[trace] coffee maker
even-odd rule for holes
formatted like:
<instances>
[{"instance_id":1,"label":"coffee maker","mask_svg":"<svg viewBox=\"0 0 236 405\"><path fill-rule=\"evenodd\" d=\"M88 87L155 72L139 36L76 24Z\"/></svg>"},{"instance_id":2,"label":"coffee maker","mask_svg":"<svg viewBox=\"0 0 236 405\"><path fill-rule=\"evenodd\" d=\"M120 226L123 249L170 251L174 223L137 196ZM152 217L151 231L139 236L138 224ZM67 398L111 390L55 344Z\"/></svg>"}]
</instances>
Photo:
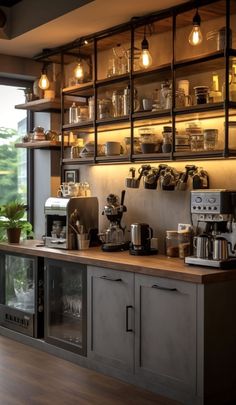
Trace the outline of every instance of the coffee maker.
<instances>
[{"instance_id":1,"label":"coffee maker","mask_svg":"<svg viewBox=\"0 0 236 405\"><path fill-rule=\"evenodd\" d=\"M142 255L140 256L148 255L157 254L158 250L154 248L151 247L151 240L153 235L153 231L152 228L150 228L148 224L144 223L133 223L135 224L131 224L131 239L130 248L129 250L131 255Z\"/></svg>"},{"instance_id":2,"label":"coffee maker","mask_svg":"<svg viewBox=\"0 0 236 405\"><path fill-rule=\"evenodd\" d=\"M207 266L219 268L229 268L236 265L236 253L233 248L230 240L233 235L234 230L233 223L236 217L236 191L223 189L208 189L204 190L191 190L191 212L192 220L197 220L196 235L193 240L194 250L194 255L192 256L185 257L185 261L187 264L191 264ZM201 233L199 233L199 228L203 229Z\"/></svg>"},{"instance_id":3,"label":"coffee maker","mask_svg":"<svg viewBox=\"0 0 236 405\"><path fill-rule=\"evenodd\" d=\"M124 204L125 193L124 189L121 194L121 200L116 194L110 194L107 196L106 203L103 210L102 215L106 215L107 218L110 222L109 227L102 233L98 235L102 242L102 251L118 251L127 250L129 247L129 243L125 239L125 226L121 226L122 214L128 210Z\"/></svg>"},{"instance_id":4,"label":"coffee maker","mask_svg":"<svg viewBox=\"0 0 236 405\"><path fill-rule=\"evenodd\" d=\"M75 234L74 225L75 218L77 219L86 231L90 233L90 245L93 246L97 240L98 226L98 201L97 197L83 197L57 198L51 197L46 200L44 209L45 217L45 244L47 247L63 249L77 249L76 232Z\"/></svg>"}]
</instances>

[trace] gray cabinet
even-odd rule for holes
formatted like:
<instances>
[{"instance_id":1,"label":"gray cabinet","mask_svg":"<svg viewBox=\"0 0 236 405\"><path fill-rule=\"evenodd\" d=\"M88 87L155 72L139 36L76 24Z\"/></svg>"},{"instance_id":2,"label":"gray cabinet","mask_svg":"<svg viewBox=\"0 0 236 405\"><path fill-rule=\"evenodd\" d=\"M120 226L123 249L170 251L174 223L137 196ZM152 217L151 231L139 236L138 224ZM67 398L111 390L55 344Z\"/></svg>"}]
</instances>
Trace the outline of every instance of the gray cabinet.
<instances>
[{"instance_id":1,"label":"gray cabinet","mask_svg":"<svg viewBox=\"0 0 236 405\"><path fill-rule=\"evenodd\" d=\"M133 372L134 352L134 274L127 272L114 271L92 266L88 266L88 357L100 365L110 366L124 371Z\"/></svg>"},{"instance_id":2,"label":"gray cabinet","mask_svg":"<svg viewBox=\"0 0 236 405\"><path fill-rule=\"evenodd\" d=\"M164 387L180 391L188 392L194 395L196 391L197 355L197 287L195 284L162 278L140 275L135 275L135 374L146 380L151 384L159 384Z\"/></svg>"}]
</instances>

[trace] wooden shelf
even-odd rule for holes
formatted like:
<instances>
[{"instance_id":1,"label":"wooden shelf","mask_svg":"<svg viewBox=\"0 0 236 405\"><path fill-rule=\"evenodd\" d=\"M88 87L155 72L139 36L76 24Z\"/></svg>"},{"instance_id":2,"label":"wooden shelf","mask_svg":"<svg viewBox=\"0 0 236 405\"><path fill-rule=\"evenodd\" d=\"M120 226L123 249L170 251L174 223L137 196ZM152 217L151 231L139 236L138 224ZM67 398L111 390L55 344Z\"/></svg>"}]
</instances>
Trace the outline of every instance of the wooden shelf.
<instances>
[{"instance_id":1,"label":"wooden shelf","mask_svg":"<svg viewBox=\"0 0 236 405\"><path fill-rule=\"evenodd\" d=\"M36 112L60 112L61 108L61 100L59 99L53 99L55 100L49 99L37 99L39 100L35 100L22 104L15 105L16 110L17 109L30 110Z\"/></svg>"},{"instance_id":2,"label":"wooden shelf","mask_svg":"<svg viewBox=\"0 0 236 405\"><path fill-rule=\"evenodd\" d=\"M60 149L61 147L61 142L57 142L45 141L33 141L32 142L28 142L16 143L15 146L17 148L38 149Z\"/></svg>"}]
</instances>

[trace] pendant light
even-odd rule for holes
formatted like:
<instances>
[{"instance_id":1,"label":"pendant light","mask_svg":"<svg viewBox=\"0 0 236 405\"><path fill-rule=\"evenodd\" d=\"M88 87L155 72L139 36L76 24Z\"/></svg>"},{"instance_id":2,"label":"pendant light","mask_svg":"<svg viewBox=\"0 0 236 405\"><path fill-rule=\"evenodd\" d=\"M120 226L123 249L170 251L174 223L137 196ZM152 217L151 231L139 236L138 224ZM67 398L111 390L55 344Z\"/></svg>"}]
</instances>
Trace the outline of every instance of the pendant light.
<instances>
[{"instance_id":1,"label":"pendant light","mask_svg":"<svg viewBox=\"0 0 236 405\"><path fill-rule=\"evenodd\" d=\"M146 38L146 27L145 25L144 32L144 36L143 40L141 44L141 53L139 61L140 66L145 69L146 69L152 65L152 59L151 55L149 51L149 44Z\"/></svg>"},{"instance_id":2,"label":"pendant light","mask_svg":"<svg viewBox=\"0 0 236 405\"><path fill-rule=\"evenodd\" d=\"M201 18L198 12L198 9L197 9L192 21L193 25L193 27L188 39L190 44L193 46L196 46L202 43L203 37L200 28L201 22Z\"/></svg>"},{"instance_id":3,"label":"pendant light","mask_svg":"<svg viewBox=\"0 0 236 405\"><path fill-rule=\"evenodd\" d=\"M46 64L44 64L41 74L41 76L38 83L39 88L43 90L47 90L49 88L50 84L49 80L46 73L47 73L46 70Z\"/></svg>"}]
</instances>

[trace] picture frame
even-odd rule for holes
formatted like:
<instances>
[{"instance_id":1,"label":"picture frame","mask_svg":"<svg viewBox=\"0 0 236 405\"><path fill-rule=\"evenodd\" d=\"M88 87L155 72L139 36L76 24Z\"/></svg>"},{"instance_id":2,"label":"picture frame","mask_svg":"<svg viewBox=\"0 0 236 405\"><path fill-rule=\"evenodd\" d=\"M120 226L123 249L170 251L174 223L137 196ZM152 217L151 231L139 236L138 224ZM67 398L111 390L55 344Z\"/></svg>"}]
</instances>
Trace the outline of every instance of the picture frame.
<instances>
[{"instance_id":1,"label":"picture frame","mask_svg":"<svg viewBox=\"0 0 236 405\"><path fill-rule=\"evenodd\" d=\"M63 173L63 182L70 183L68 182L72 182L75 183L79 181L79 170L77 169L65 169Z\"/></svg>"}]
</instances>

